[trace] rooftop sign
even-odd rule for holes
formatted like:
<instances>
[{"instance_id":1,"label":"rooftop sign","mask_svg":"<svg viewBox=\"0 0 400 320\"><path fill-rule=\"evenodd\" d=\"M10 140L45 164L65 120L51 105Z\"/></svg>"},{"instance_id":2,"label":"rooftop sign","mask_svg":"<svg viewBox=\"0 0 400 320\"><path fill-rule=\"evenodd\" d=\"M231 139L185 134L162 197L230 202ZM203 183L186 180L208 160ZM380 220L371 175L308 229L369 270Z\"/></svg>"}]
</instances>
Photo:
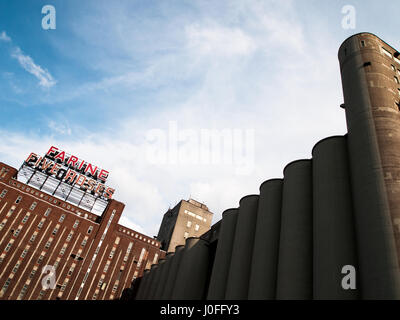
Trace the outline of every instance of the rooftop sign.
<instances>
[{"instance_id":1,"label":"rooftop sign","mask_svg":"<svg viewBox=\"0 0 400 320\"><path fill-rule=\"evenodd\" d=\"M24 182L81 207L89 211L102 211L106 206L108 200L112 199L115 189L105 185L109 172L103 169L73 155L68 154L64 151L52 146L43 157L33 153L27 157L18 174L18 179Z\"/></svg>"}]
</instances>

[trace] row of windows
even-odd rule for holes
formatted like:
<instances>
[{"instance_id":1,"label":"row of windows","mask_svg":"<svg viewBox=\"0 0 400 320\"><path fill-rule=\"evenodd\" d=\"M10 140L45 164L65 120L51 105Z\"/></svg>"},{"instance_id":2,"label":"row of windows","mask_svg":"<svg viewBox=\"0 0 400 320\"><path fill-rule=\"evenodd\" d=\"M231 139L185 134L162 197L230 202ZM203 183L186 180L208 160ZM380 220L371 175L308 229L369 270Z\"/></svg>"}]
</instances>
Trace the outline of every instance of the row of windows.
<instances>
[{"instance_id":1,"label":"row of windows","mask_svg":"<svg viewBox=\"0 0 400 320\"><path fill-rule=\"evenodd\" d=\"M3 166L0 172L1 178L4 178L9 171L10 170L4 167Z\"/></svg>"},{"instance_id":2,"label":"row of windows","mask_svg":"<svg viewBox=\"0 0 400 320\"><path fill-rule=\"evenodd\" d=\"M37 202L33 202L30 207L29 210L33 211L36 207L37 206ZM51 211L51 208L47 208L44 214L44 216L48 217ZM7 193L8 189L4 189L0 195L0 197L4 198L4 197ZM65 218L66 214L62 214L59 219L58 221L61 222L63 222ZM17 205L22 200L22 196L18 196L15 202ZM73 228L77 228L77 227L79 224L79 220L76 220L73 226ZM92 231L94 226L90 226L87 232L89 235ZM41 223L38 227L39 229L42 227L43 223L42 221ZM25 223L26 221L22 222Z\"/></svg>"},{"instance_id":3,"label":"row of windows","mask_svg":"<svg viewBox=\"0 0 400 320\"><path fill-rule=\"evenodd\" d=\"M202 221L206 222L207 220L207 219L202 217L202 216L196 214L188 210L184 210L184 212L190 216L194 217L199 220Z\"/></svg>"},{"instance_id":4,"label":"row of windows","mask_svg":"<svg viewBox=\"0 0 400 320\"><path fill-rule=\"evenodd\" d=\"M192 221L187 221L187 223L186 227L190 228L192 225ZM199 230L199 226L197 223L195 226L195 231L198 231Z\"/></svg>"},{"instance_id":5,"label":"row of windows","mask_svg":"<svg viewBox=\"0 0 400 320\"><path fill-rule=\"evenodd\" d=\"M392 53L384 47L381 47L383 54L384 54L390 58L395 60L399 65L400 63L399 55L400 55L398 52L393 53L395 54L393 56Z\"/></svg>"},{"instance_id":6,"label":"row of windows","mask_svg":"<svg viewBox=\"0 0 400 320\"><path fill-rule=\"evenodd\" d=\"M142 236L142 235L137 234L132 231L131 231L121 228L120 227L118 231L125 233L129 235L134 236L140 240L142 240L146 242L151 243L153 245L158 246L158 243L151 239L147 239L147 238Z\"/></svg>"},{"instance_id":7,"label":"row of windows","mask_svg":"<svg viewBox=\"0 0 400 320\"><path fill-rule=\"evenodd\" d=\"M39 196L45 200L50 202L51 203L57 204L57 202L60 206L61 202L57 199L52 197L34 190L34 189L24 185L16 182L12 180L10 180L10 184L11 184L21 189L31 193L33 195ZM62 207L72 211L73 212L79 216L83 213L76 209L72 206L64 202L63 201ZM88 219L94 221L96 220L96 216L85 213L83 218ZM1 193L0 196L1 198Z\"/></svg>"}]
</instances>

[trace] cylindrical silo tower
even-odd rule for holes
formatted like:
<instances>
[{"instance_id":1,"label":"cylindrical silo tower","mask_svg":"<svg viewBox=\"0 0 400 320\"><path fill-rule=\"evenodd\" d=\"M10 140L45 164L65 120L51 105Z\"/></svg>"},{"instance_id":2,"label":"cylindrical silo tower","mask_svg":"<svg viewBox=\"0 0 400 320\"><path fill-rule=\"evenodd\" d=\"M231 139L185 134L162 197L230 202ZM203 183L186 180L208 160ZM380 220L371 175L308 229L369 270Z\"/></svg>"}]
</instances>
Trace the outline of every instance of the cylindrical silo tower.
<instances>
[{"instance_id":1,"label":"cylindrical silo tower","mask_svg":"<svg viewBox=\"0 0 400 320\"><path fill-rule=\"evenodd\" d=\"M360 276L363 299L400 299L400 274L399 270L400 246L400 114L399 110L400 92L400 65L399 52L371 33L361 33L352 36L343 42L338 53L340 64L348 133L348 147L355 218L359 251Z\"/></svg>"},{"instance_id":2,"label":"cylindrical silo tower","mask_svg":"<svg viewBox=\"0 0 400 320\"><path fill-rule=\"evenodd\" d=\"M166 260L164 259L159 259L158 263L158 267L155 271L154 279L152 282L152 284L147 297L148 300L152 300L156 299L156 295L157 287L159 286L160 282L161 274Z\"/></svg>"},{"instance_id":3,"label":"cylindrical silo tower","mask_svg":"<svg viewBox=\"0 0 400 320\"><path fill-rule=\"evenodd\" d=\"M282 199L281 224L277 279L277 287L276 298L284 300L289 299L303 300L312 299L312 288L313 290L312 277L313 254L312 231L313 224L312 217L312 172L311 159L294 161L287 165L284 170L284 177Z\"/></svg>"},{"instance_id":4,"label":"cylindrical silo tower","mask_svg":"<svg viewBox=\"0 0 400 320\"><path fill-rule=\"evenodd\" d=\"M313 299L357 299L359 290L357 283L357 277L353 278L355 286L343 286L342 282L347 274L346 270L350 267L358 270L355 231L347 149L347 140L345 136L332 136L319 141L314 147L312 152L313 184L313 286Z\"/></svg>"},{"instance_id":5,"label":"cylindrical silo tower","mask_svg":"<svg viewBox=\"0 0 400 320\"><path fill-rule=\"evenodd\" d=\"M230 300L243 300L248 298L248 291L249 279L251 268L251 263L253 251L254 235L256 229L256 225L259 195L249 195L244 197L240 201L239 212L238 214L231 258L227 285L226 288L225 299Z\"/></svg>"},{"instance_id":6,"label":"cylindrical silo tower","mask_svg":"<svg viewBox=\"0 0 400 320\"><path fill-rule=\"evenodd\" d=\"M169 270L171 265L172 259L175 253L173 252L168 252L165 259L166 261L162 269L161 275L156 290L155 295L152 299L158 300L162 299L162 294L164 290L168 277Z\"/></svg>"},{"instance_id":7,"label":"cylindrical silo tower","mask_svg":"<svg viewBox=\"0 0 400 320\"><path fill-rule=\"evenodd\" d=\"M260 189L255 236L253 250L250 278L249 285L248 299L275 299L276 295L276 284L280 234L282 195L282 191L283 179L270 179L261 184Z\"/></svg>"},{"instance_id":8,"label":"cylindrical silo tower","mask_svg":"<svg viewBox=\"0 0 400 320\"><path fill-rule=\"evenodd\" d=\"M153 264L150 269L150 271L147 282L149 283L147 284L146 285L145 290L143 293L142 299L147 300L149 300L150 294L151 296L151 290L153 286L153 284L158 266L157 264Z\"/></svg>"},{"instance_id":9,"label":"cylindrical silo tower","mask_svg":"<svg viewBox=\"0 0 400 320\"><path fill-rule=\"evenodd\" d=\"M212 300L223 300L225 297L227 282L229 271L234 239L238 212L238 208L224 210L222 216L222 220L215 257L210 280L207 299Z\"/></svg>"},{"instance_id":10,"label":"cylindrical silo tower","mask_svg":"<svg viewBox=\"0 0 400 320\"><path fill-rule=\"evenodd\" d=\"M171 265L169 269L168 276L162 293L160 297L161 300L171 300L172 298L173 290L174 288L177 275L181 261L184 249L184 245L180 245L175 247L175 253L171 261Z\"/></svg>"},{"instance_id":11,"label":"cylindrical silo tower","mask_svg":"<svg viewBox=\"0 0 400 320\"><path fill-rule=\"evenodd\" d=\"M177 275L174 288L173 290L172 299L177 300L191 299L192 300L199 300L205 298L205 292L209 260L208 243L206 240L196 237L190 237L186 239L185 247Z\"/></svg>"},{"instance_id":12,"label":"cylindrical silo tower","mask_svg":"<svg viewBox=\"0 0 400 320\"><path fill-rule=\"evenodd\" d=\"M144 272L142 277L140 283L138 290L136 294L135 300L142 300L144 295L144 293L148 284L150 270L148 269L147 268Z\"/></svg>"}]
</instances>

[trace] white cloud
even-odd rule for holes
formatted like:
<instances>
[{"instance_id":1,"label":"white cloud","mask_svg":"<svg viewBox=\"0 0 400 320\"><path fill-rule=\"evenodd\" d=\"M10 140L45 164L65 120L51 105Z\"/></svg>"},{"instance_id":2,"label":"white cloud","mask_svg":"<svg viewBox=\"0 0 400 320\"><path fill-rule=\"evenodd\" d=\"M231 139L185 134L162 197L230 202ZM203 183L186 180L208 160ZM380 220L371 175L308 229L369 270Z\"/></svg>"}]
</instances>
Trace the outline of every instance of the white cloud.
<instances>
[{"instance_id":1,"label":"white cloud","mask_svg":"<svg viewBox=\"0 0 400 320\"><path fill-rule=\"evenodd\" d=\"M36 64L33 60L29 55L25 55L19 47L16 47L13 51L11 55L13 58L17 59L22 68L36 77L39 81L39 85L45 88L49 88L55 85L56 83L51 74L47 70Z\"/></svg>"},{"instance_id":2,"label":"white cloud","mask_svg":"<svg viewBox=\"0 0 400 320\"><path fill-rule=\"evenodd\" d=\"M238 28L229 28L218 26L203 27L196 24L186 26L186 33L188 41L187 45L189 50L193 50L199 54L208 54L227 57L237 55L247 55L252 53L255 49L256 45L252 38L240 29Z\"/></svg>"},{"instance_id":3,"label":"white cloud","mask_svg":"<svg viewBox=\"0 0 400 320\"><path fill-rule=\"evenodd\" d=\"M10 42L11 40L11 38L7 35L5 31L2 31L0 34L0 41Z\"/></svg>"},{"instance_id":4,"label":"white cloud","mask_svg":"<svg viewBox=\"0 0 400 320\"><path fill-rule=\"evenodd\" d=\"M65 124L58 122L57 122L53 120L49 120L48 125L49 128L53 131L58 134L65 135L71 135L72 131L67 121L66 120Z\"/></svg>"}]
</instances>

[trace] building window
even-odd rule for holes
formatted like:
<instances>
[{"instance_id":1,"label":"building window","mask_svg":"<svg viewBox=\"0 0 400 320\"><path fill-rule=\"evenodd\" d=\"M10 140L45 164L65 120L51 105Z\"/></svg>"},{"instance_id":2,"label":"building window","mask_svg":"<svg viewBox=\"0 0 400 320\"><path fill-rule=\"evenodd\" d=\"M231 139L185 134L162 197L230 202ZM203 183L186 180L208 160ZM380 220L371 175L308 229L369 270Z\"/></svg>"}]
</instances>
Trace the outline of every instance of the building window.
<instances>
[{"instance_id":1,"label":"building window","mask_svg":"<svg viewBox=\"0 0 400 320\"><path fill-rule=\"evenodd\" d=\"M61 249L59 254L60 256L64 255L64 254L66 250L66 245L64 245L62 249Z\"/></svg>"},{"instance_id":2,"label":"building window","mask_svg":"<svg viewBox=\"0 0 400 320\"><path fill-rule=\"evenodd\" d=\"M10 278L8 278L3 286L2 290L4 293L7 289L12 279Z\"/></svg>"},{"instance_id":3,"label":"building window","mask_svg":"<svg viewBox=\"0 0 400 320\"><path fill-rule=\"evenodd\" d=\"M387 56L391 58L392 58L392 53L391 55L390 51L383 47L382 48L382 52Z\"/></svg>"},{"instance_id":4,"label":"building window","mask_svg":"<svg viewBox=\"0 0 400 320\"><path fill-rule=\"evenodd\" d=\"M13 242L10 241L7 245L5 249L3 250L6 252L8 252L10 249L13 243Z\"/></svg>"},{"instance_id":5,"label":"building window","mask_svg":"<svg viewBox=\"0 0 400 320\"><path fill-rule=\"evenodd\" d=\"M21 258L24 258L26 255L29 249L30 248L25 248L21 255Z\"/></svg>"},{"instance_id":6,"label":"building window","mask_svg":"<svg viewBox=\"0 0 400 320\"><path fill-rule=\"evenodd\" d=\"M158 253L157 253L154 255L153 264L157 263L158 255Z\"/></svg>"},{"instance_id":7,"label":"building window","mask_svg":"<svg viewBox=\"0 0 400 320\"><path fill-rule=\"evenodd\" d=\"M51 210L51 208L47 208L49 209L46 209L44 216L46 216L46 217L50 214Z\"/></svg>"},{"instance_id":8,"label":"building window","mask_svg":"<svg viewBox=\"0 0 400 320\"><path fill-rule=\"evenodd\" d=\"M93 226L90 226L88 229L87 233L90 234L92 232L93 228Z\"/></svg>"},{"instance_id":9,"label":"building window","mask_svg":"<svg viewBox=\"0 0 400 320\"><path fill-rule=\"evenodd\" d=\"M52 233L53 235L57 235L56 234L58 231L58 227L54 228L54 229Z\"/></svg>"},{"instance_id":10,"label":"building window","mask_svg":"<svg viewBox=\"0 0 400 320\"><path fill-rule=\"evenodd\" d=\"M34 233L31 237L29 241L32 243L35 239L37 235L37 233Z\"/></svg>"},{"instance_id":11,"label":"building window","mask_svg":"<svg viewBox=\"0 0 400 320\"><path fill-rule=\"evenodd\" d=\"M52 238L50 238L49 241L48 240L45 246L45 247L47 250L50 246L52 242Z\"/></svg>"},{"instance_id":12,"label":"building window","mask_svg":"<svg viewBox=\"0 0 400 320\"><path fill-rule=\"evenodd\" d=\"M72 264L72 265L68 273L68 276L71 276L75 268L75 264Z\"/></svg>"},{"instance_id":13,"label":"building window","mask_svg":"<svg viewBox=\"0 0 400 320\"><path fill-rule=\"evenodd\" d=\"M198 231L199 229L199 225L197 223L195 226L195 231Z\"/></svg>"},{"instance_id":14,"label":"building window","mask_svg":"<svg viewBox=\"0 0 400 320\"><path fill-rule=\"evenodd\" d=\"M191 227L192 223L191 221L187 221L187 225L186 225L189 229Z\"/></svg>"},{"instance_id":15,"label":"building window","mask_svg":"<svg viewBox=\"0 0 400 320\"><path fill-rule=\"evenodd\" d=\"M41 229L43 225L45 220L43 218L39 223L37 227L39 229Z\"/></svg>"},{"instance_id":16,"label":"building window","mask_svg":"<svg viewBox=\"0 0 400 320\"><path fill-rule=\"evenodd\" d=\"M103 272L106 273L108 270L110 264L110 260L109 262L108 260L104 268Z\"/></svg>"},{"instance_id":17,"label":"building window","mask_svg":"<svg viewBox=\"0 0 400 320\"><path fill-rule=\"evenodd\" d=\"M28 286L29 285L25 284L20 292L19 297L21 299L23 298L28 288Z\"/></svg>"},{"instance_id":18,"label":"building window","mask_svg":"<svg viewBox=\"0 0 400 320\"><path fill-rule=\"evenodd\" d=\"M184 236L185 239L188 238L189 234L190 233L186 232L185 231Z\"/></svg>"},{"instance_id":19,"label":"building window","mask_svg":"<svg viewBox=\"0 0 400 320\"><path fill-rule=\"evenodd\" d=\"M59 222L63 222L65 218L65 214L62 214L59 220Z\"/></svg>"},{"instance_id":20,"label":"building window","mask_svg":"<svg viewBox=\"0 0 400 320\"><path fill-rule=\"evenodd\" d=\"M18 237L19 234L21 230L21 228L17 228L19 229L15 230L14 235L14 237Z\"/></svg>"},{"instance_id":21,"label":"building window","mask_svg":"<svg viewBox=\"0 0 400 320\"><path fill-rule=\"evenodd\" d=\"M361 47L365 47L365 41L363 40L361 40Z\"/></svg>"},{"instance_id":22,"label":"building window","mask_svg":"<svg viewBox=\"0 0 400 320\"><path fill-rule=\"evenodd\" d=\"M82 242L81 245L83 247L86 245L87 241L86 237Z\"/></svg>"},{"instance_id":23,"label":"building window","mask_svg":"<svg viewBox=\"0 0 400 320\"><path fill-rule=\"evenodd\" d=\"M143 259L146 252L146 249L144 248L142 248L141 253L139 257L138 263L137 264L137 268L139 268L141 264Z\"/></svg>"},{"instance_id":24,"label":"building window","mask_svg":"<svg viewBox=\"0 0 400 320\"><path fill-rule=\"evenodd\" d=\"M38 259L37 262L37 264L40 264L44 258L44 256L45 255L41 254Z\"/></svg>"},{"instance_id":25,"label":"building window","mask_svg":"<svg viewBox=\"0 0 400 320\"><path fill-rule=\"evenodd\" d=\"M29 218L29 214L25 215L25 216L22 221L23 224L25 224Z\"/></svg>"},{"instance_id":26,"label":"building window","mask_svg":"<svg viewBox=\"0 0 400 320\"><path fill-rule=\"evenodd\" d=\"M30 210L34 210L36 208L37 204L37 202L33 202L31 206L30 205Z\"/></svg>"},{"instance_id":27,"label":"building window","mask_svg":"<svg viewBox=\"0 0 400 320\"><path fill-rule=\"evenodd\" d=\"M35 274L37 269L34 268L31 272L29 276L30 280L31 279L33 278Z\"/></svg>"},{"instance_id":28,"label":"building window","mask_svg":"<svg viewBox=\"0 0 400 320\"><path fill-rule=\"evenodd\" d=\"M395 76L394 77L394 81L397 83L395 84L399 84L399 79Z\"/></svg>"},{"instance_id":29,"label":"building window","mask_svg":"<svg viewBox=\"0 0 400 320\"><path fill-rule=\"evenodd\" d=\"M77 228L77 227L79 224L79 220L76 220L73 226L73 228Z\"/></svg>"},{"instance_id":30,"label":"building window","mask_svg":"<svg viewBox=\"0 0 400 320\"><path fill-rule=\"evenodd\" d=\"M5 194L6 196L7 190L5 189L1 192L0 197L3 198L4 198Z\"/></svg>"},{"instance_id":31,"label":"building window","mask_svg":"<svg viewBox=\"0 0 400 320\"><path fill-rule=\"evenodd\" d=\"M10 209L6 216L7 218L11 216L11 215L14 211L15 210L15 206L13 205Z\"/></svg>"},{"instance_id":32,"label":"building window","mask_svg":"<svg viewBox=\"0 0 400 320\"><path fill-rule=\"evenodd\" d=\"M17 204L22 200L22 196L18 196L15 202Z\"/></svg>"},{"instance_id":33,"label":"building window","mask_svg":"<svg viewBox=\"0 0 400 320\"><path fill-rule=\"evenodd\" d=\"M395 71L396 71L396 69L394 65L391 65L392 70Z\"/></svg>"},{"instance_id":34,"label":"building window","mask_svg":"<svg viewBox=\"0 0 400 320\"><path fill-rule=\"evenodd\" d=\"M12 271L12 273L16 273L20 265L20 264L21 263L17 262Z\"/></svg>"},{"instance_id":35,"label":"building window","mask_svg":"<svg viewBox=\"0 0 400 320\"><path fill-rule=\"evenodd\" d=\"M68 243L70 241L73 235L73 232L71 231L68 236L66 240Z\"/></svg>"}]
</instances>

